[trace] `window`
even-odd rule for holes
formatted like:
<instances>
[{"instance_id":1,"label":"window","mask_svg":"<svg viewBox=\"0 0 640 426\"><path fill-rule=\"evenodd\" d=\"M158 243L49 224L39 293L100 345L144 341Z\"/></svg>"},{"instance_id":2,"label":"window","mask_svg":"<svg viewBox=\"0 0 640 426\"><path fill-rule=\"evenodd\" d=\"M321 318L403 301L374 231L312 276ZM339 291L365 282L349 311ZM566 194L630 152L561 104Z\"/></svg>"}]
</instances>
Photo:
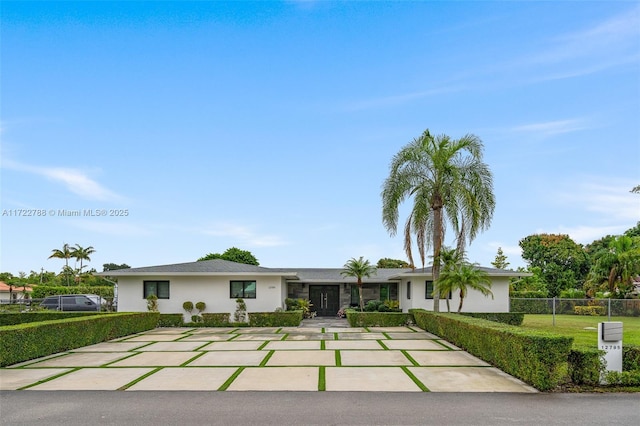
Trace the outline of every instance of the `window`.
<instances>
[{"instance_id":1,"label":"window","mask_svg":"<svg viewBox=\"0 0 640 426\"><path fill-rule=\"evenodd\" d=\"M146 298L151 295L156 295L160 299L169 299L169 281L143 281L144 287L143 297Z\"/></svg>"},{"instance_id":2,"label":"window","mask_svg":"<svg viewBox=\"0 0 640 426\"><path fill-rule=\"evenodd\" d=\"M230 298L243 298L256 299L256 281L230 281Z\"/></svg>"},{"instance_id":3,"label":"window","mask_svg":"<svg viewBox=\"0 0 640 426\"><path fill-rule=\"evenodd\" d=\"M350 287L351 291L350 306L359 306L359 289L357 285L352 284Z\"/></svg>"},{"instance_id":4,"label":"window","mask_svg":"<svg viewBox=\"0 0 640 426\"><path fill-rule=\"evenodd\" d=\"M380 300L383 301L390 300L390 284L381 284L380 287Z\"/></svg>"},{"instance_id":5,"label":"window","mask_svg":"<svg viewBox=\"0 0 640 426\"><path fill-rule=\"evenodd\" d=\"M411 283L409 280L407 283L407 299L411 299Z\"/></svg>"},{"instance_id":6,"label":"window","mask_svg":"<svg viewBox=\"0 0 640 426\"><path fill-rule=\"evenodd\" d=\"M433 299L434 284L432 280L427 280L425 283L425 299ZM452 299L452 292L449 292L447 299Z\"/></svg>"}]
</instances>

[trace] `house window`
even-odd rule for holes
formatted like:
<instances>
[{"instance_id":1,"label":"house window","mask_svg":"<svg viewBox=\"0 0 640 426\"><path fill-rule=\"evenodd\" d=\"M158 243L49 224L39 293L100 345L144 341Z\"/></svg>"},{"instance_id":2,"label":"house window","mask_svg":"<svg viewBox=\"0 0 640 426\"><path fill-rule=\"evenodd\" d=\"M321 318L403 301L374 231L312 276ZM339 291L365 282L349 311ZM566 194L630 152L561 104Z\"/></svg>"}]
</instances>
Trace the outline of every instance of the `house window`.
<instances>
[{"instance_id":1,"label":"house window","mask_svg":"<svg viewBox=\"0 0 640 426\"><path fill-rule=\"evenodd\" d=\"M350 286L351 290L351 295L350 306L359 306L359 287L356 285L352 285Z\"/></svg>"},{"instance_id":2,"label":"house window","mask_svg":"<svg viewBox=\"0 0 640 426\"><path fill-rule=\"evenodd\" d=\"M379 300L383 301L390 300L390 284L381 284L380 287L380 296Z\"/></svg>"},{"instance_id":3,"label":"house window","mask_svg":"<svg viewBox=\"0 0 640 426\"><path fill-rule=\"evenodd\" d=\"M425 299L433 299L434 283L433 281L429 280L428 279L425 283ZM447 299L452 299L452 292L449 292Z\"/></svg>"},{"instance_id":4,"label":"house window","mask_svg":"<svg viewBox=\"0 0 640 426\"><path fill-rule=\"evenodd\" d=\"M406 297L407 299L411 299L411 283L409 280L407 283L407 292Z\"/></svg>"},{"instance_id":5,"label":"house window","mask_svg":"<svg viewBox=\"0 0 640 426\"><path fill-rule=\"evenodd\" d=\"M151 295L156 295L160 299L169 299L169 287L170 289L169 281L144 281L143 284L144 287L143 296L145 299Z\"/></svg>"},{"instance_id":6,"label":"house window","mask_svg":"<svg viewBox=\"0 0 640 426\"><path fill-rule=\"evenodd\" d=\"M256 281L230 281L230 298L241 298L256 299Z\"/></svg>"}]
</instances>

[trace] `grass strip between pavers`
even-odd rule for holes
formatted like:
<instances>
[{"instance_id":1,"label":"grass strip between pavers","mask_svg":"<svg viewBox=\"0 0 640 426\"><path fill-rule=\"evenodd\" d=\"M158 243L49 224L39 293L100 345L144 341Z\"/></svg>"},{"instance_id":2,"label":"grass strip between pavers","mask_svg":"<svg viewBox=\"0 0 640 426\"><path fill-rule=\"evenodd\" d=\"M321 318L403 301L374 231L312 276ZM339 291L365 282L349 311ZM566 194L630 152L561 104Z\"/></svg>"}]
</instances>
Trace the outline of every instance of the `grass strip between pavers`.
<instances>
[{"instance_id":1,"label":"grass strip between pavers","mask_svg":"<svg viewBox=\"0 0 640 426\"><path fill-rule=\"evenodd\" d=\"M392 338L385 332L380 333L389 340L392 340Z\"/></svg>"},{"instance_id":2,"label":"grass strip between pavers","mask_svg":"<svg viewBox=\"0 0 640 426\"><path fill-rule=\"evenodd\" d=\"M266 364L273 355L275 351L276 350L270 350L269 352L259 365L259 367L265 367L266 365Z\"/></svg>"},{"instance_id":3,"label":"grass strip between pavers","mask_svg":"<svg viewBox=\"0 0 640 426\"><path fill-rule=\"evenodd\" d=\"M203 348L209 345L214 342L208 341L206 342L205 342L200 346L199 346L192 350L194 351L199 351Z\"/></svg>"},{"instance_id":4,"label":"grass strip between pavers","mask_svg":"<svg viewBox=\"0 0 640 426\"><path fill-rule=\"evenodd\" d=\"M232 341L240 336L242 334L236 334L236 335L225 341L229 342L227 341Z\"/></svg>"},{"instance_id":5,"label":"grass strip between pavers","mask_svg":"<svg viewBox=\"0 0 640 426\"><path fill-rule=\"evenodd\" d=\"M146 373L132 381L117 389L118 390L123 391L127 389L137 383L163 369L165 367L158 367L147 373Z\"/></svg>"},{"instance_id":6,"label":"grass strip between pavers","mask_svg":"<svg viewBox=\"0 0 640 426\"><path fill-rule=\"evenodd\" d=\"M202 356L208 352L202 351L193 357L183 363L178 366L180 367L184 367L188 364L192 362Z\"/></svg>"},{"instance_id":7,"label":"grass strip between pavers","mask_svg":"<svg viewBox=\"0 0 640 426\"><path fill-rule=\"evenodd\" d=\"M282 327L279 328L273 333L278 334L282 331Z\"/></svg>"},{"instance_id":8,"label":"grass strip between pavers","mask_svg":"<svg viewBox=\"0 0 640 426\"><path fill-rule=\"evenodd\" d=\"M390 350L384 343L382 340L377 340L377 342L381 345L384 350Z\"/></svg>"},{"instance_id":9,"label":"grass strip between pavers","mask_svg":"<svg viewBox=\"0 0 640 426\"><path fill-rule=\"evenodd\" d=\"M339 336L337 332L332 333L334 334L334 340L339 340Z\"/></svg>"},{"instance_id":10,"label":"grass strip between pavers","mask_svg":"<svg viewBox=\"0 0 640 426\"><path fill-rule=\"evenodd\" d=\"M325 333L326 332L324 327L321 328L321 333Z\"/></svg>"},{"instance_id":11,"label":"grass strip between pavers","mask_svg":"<svg viewBox=\"0 0 640 426\"><path fill-rule=\"evenodd\" d=\"M219 391L226 391L228 388L233 382L242 372L246 367L239 367L221 386L216 390Z\"/></svg>"},{"instance_id":12,"label":"grass strip between pavers","mask_svg":"<svg viewBox=\"0 0 640 426\"><path fill-rule=\"evenodd\" d=\"M335 350L335 362L337 367L341 367L342 366L341 361L341 357L340 350Z\"/></svg>"},{"instance_id":13,"label":"grass strip between pavers","mask_svg":"<svg viewBox=\"0 0 640 426\"><path fill-rule=\"evenodd\" d=\"M35 386L58 378L66 375L72 373L81 369L81 367L75 367L77 368L72 368L71 370L64 372L36 382L22 387L17 389L18 390L23 390L28 389Z\"/></svg>"},{"instance_id":14,"label":"grass strip between pavers","mask_svg":"<svg viewBox=\"0 0 640 426\"><path fill-rule=\"evenodd\" d=\"M270 341L264 341L257 349L257 350L261 350L265 348L264 347L268 345Z\"/></svg>"},{"instance_id":15,"label":"grass strip between pavers","mask_svg":"<svg viewBox=\"0 0 640 426\"><path fill-rule=\"evenodd\" d=\"M324 370L326 370L325 366L320 366L319 369L318 390L319 391L326 391L326 374L325 376L326 371Z\"/></svg>"},{"instance_id":16,"label":"grass strip between pavers","mask_svg":"<svg viewBox=\"0 0 640 426\"><path fill-rule=\"evenodd\" d=\"M289 333L284 333L282 338L278 341L283 341L287 339L289 335Z\"/></svg>"},{"instance_id":17,"label":"grass strip between pavers","mask_svg":"<svg viewBox=\"0 0 640 426\"><path fill-rule=\"evenodd\" d=\"M99 366L96 367L98 368L102 368L107 367L114 363L122 361L137 355L142 352L134 352L136 353L132 353L126 357L111 361L105 364L103 364Z\"/></svg>"},{"instance_id":18,"label":"grass strip between pavers","mask_svg":"<svg viewBox=\"0 0 640 426\"><path fill-rule=\"evenodd\" d=\"M420 366L420 364L405 350L401 350L401 353L415 366Z\"/></svg>"},{"instance_id":19,"label":"grass strip between pavers","mask_svg":"<svg viewBox=\"0 0 640 426\"><path fill-rule=\"evenodd\" d=\"M424 392L430 392L430 390L419 380L417 378L406 366L401 366L401 368L414 383Z\"/></svg>"},{"instance_id":20,"label":"grass strip between pavers","mask_svg":"<svg viewBox=\"0 0 640 426\"><path fill-rule=\"evenodd\" d=\"M457 350L450 347L443 343L442 342L441 340L432 340L432 341L441 346L445 348L450 351L452 351Z\"/></svg>"},{"instance_id":21,"label":"grass strip between pavers","mask_svg":"<svg viewBox=\"0 0 640 426\"><path fill-rule=\"evenodd\" d=\"M320 340L320 350L326 350L326 344L324 340Z\"/></svg>"}]
</instances>

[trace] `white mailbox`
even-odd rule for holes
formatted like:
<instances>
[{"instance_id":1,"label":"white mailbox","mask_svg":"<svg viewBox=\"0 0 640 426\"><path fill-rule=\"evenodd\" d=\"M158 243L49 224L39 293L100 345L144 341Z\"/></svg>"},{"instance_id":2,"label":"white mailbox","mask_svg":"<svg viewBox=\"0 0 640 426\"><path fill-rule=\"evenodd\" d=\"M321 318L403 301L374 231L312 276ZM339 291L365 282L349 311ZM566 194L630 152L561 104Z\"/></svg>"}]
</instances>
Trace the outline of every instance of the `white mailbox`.
<instances>
[{"instance_id":1,"label":"white mailbox","mask_svg":"<svg viewBox=\"0 0 640 426\"><path fill-rule=\"evenodd\" d=\"M621 372L622 370L622 342L623 322L604 322L599 323L598 332L598 349L599 349L605 352L603 357L606 362L606 370Z\"/></svg>"}]
</instances>

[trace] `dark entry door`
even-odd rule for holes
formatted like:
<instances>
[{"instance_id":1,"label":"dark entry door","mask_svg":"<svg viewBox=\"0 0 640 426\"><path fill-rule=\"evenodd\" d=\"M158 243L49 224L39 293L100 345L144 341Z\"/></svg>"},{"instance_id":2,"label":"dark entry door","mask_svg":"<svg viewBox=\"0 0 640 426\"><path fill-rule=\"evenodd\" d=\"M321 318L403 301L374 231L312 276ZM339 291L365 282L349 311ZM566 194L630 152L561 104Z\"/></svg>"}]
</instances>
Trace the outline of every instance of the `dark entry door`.
<instances>
[{"instance_id":1,"label":"dark entry door","mask_svg":"<svg viewBox=\"0 0 640 426\"><path fill-rule=\"evenodd\" d=\"M338 285L310 285L309 290L310 300L313 305L311 310L316 312L317 316L336 316L340 306L340 290Z\"/></svg>"}]
</instances>

